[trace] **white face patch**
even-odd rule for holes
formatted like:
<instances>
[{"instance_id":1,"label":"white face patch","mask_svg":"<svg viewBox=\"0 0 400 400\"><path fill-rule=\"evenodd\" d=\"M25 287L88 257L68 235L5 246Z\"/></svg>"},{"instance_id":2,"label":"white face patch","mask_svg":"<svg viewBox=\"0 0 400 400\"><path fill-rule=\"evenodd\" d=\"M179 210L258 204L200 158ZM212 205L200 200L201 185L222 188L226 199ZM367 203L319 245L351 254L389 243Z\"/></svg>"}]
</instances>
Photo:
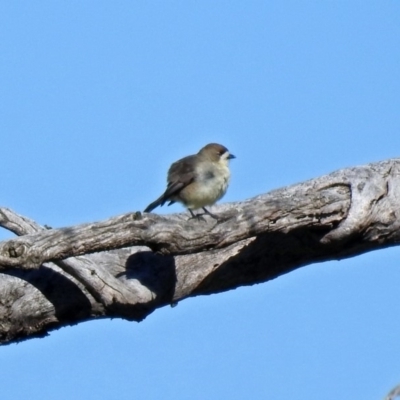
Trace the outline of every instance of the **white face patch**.
<instances>
[{"instance_id":1,"label":"white face patch","mask_svg":"<svg viewBox=\"0 0 400 400\"><path fill-rule=\"evenodd\" d=\"M228 165L229 161L229 159L230 153L227 151L221 155L220 159L220 163L223 163L223 165Z\"/></svg>"}]
</instances>

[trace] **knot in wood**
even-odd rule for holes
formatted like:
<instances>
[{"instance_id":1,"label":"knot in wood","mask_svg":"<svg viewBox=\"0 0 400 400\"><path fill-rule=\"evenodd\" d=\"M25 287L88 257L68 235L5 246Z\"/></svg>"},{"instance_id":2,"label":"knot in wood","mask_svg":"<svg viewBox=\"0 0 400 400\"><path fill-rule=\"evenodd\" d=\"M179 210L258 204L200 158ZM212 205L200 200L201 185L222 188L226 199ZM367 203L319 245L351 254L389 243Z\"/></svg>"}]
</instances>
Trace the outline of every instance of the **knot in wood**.
<instances>
[{"instance_id":1,"label":"knot in wood","mask_svg":"<svg viewBox=\"0 0 400 400\"><path fill-rule=\"evenodd\" d=\"M134 221L141 220L143 217L141 212L138 211L132 214L132 218Z\"/></svg>"},{"instance_id":2,"label":"knot in wood","mask_svg":"<svg viewBox=\"0 0 400 400\"><path fill-rule=\"evenodd\" d=\"M39 268L42 263L42 260L40 256L36 254L33 253L29 255L25 261L25 267L29 269L32 269Z\"/></svg>"},{"instance_id":3,"label":"knot in wood","mask_svg":"<svg viewBox=\"0 0 400 400\"><path fill-rule=\"evenodd\" d=\"M11 243L8 244L6 251L8 254L10 258L18 258L23 256L26 250L25 246L23 244L11 242Z\"/></svg>"}]
</instances>

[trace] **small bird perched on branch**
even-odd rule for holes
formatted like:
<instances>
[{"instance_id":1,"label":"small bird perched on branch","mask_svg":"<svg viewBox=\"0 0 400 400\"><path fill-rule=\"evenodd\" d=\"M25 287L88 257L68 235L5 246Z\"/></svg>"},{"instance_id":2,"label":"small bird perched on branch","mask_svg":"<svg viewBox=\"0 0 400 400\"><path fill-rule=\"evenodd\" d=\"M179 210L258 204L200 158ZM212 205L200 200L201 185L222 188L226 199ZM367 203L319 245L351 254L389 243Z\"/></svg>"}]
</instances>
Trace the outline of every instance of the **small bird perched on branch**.
<instances>
[{"instance_id":1,"label":"small bird perched on branch","mask_svg":"<svg viewBox=\"0 0 400 400\"><path fill-rule=\"evenodd\" d=\"M170 205L176 202L180 202L188 209L191 214L192 218L201 218L202 214L194 215L193 210L201 208L209 215L213 218L218 219L218 217L207 210L204 206L209 206L214 204L223 197L226 192L230 180L229 160L235 158L234 154L230 154L227 148L222 145L214 143L210 143L205 146L196 154L185 157L173 163L169 169L167 180L167 188L161 196L147 207L143 212L151 212L154 208L164 205L168 200Z\"/></svg>"}]
</instances>

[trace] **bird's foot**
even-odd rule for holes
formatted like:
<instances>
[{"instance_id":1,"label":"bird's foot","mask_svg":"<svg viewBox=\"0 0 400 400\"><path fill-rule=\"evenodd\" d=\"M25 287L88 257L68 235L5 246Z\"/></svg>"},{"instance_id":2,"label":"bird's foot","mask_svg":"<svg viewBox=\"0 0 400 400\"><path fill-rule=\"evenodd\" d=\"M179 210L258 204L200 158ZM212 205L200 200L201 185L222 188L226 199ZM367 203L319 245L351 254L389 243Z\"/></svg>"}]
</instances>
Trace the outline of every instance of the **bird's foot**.
<instances>
[{"instance_id":1,"label":"bird's foot","mask_svg":"<svg viewBox=\"0 0 400 400\"><path fill-rule=\"evenodd\" d=\"M206 222L206 220L204 217L205 215L209 215L210 217L214 219L218 222L220 220L219 217L214 214L213 214L210 212L204 207L203 206L204 213L196 214L195 215L191 209L188 209L191 214L191 216L189 219L189 220L194 219L200 220Z\"/></svg>"},{"instance_id":2,"label":"bird's foot","mask_svg":"<svg viewBox=\"0 0 400 400\"><path fill-rule=\"evenodd\" d=\"M194 214L192 211L191 213L191 217L187 220L190 220L195 219L199 221L203 221L206 222L205 218L203 217L204 213L202 214Z\"/></svg>"},{"instance_id":3,"label":"bird's foot","mask_svg":"<svg viewBox=\"0 0 400 400\"><path fill-rule=\"evenodd\" d=\"M213 218L214 219L218 221L219 219L219 217L214 214L210 212L204 207L203 206L204 214L202 214L202 215L206 214Z\"/></svg>"}]
</instances>

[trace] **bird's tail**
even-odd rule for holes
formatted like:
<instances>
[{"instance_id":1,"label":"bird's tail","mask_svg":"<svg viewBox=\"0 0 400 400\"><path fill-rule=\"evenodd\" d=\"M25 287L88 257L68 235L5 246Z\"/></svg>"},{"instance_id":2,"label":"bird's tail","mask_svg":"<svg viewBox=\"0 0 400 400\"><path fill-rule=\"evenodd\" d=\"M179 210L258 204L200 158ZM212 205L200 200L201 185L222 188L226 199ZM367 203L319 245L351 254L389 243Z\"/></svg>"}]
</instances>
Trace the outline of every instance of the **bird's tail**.
<instances>
[{"instance_id":1,"label":"bird's tail","mask_svg":"<svg viewBox=\"0 0 400 400\"><path fill-rule=\"evenodd\" d=\"M150 212L157 207L164 204L165 202L164 195L163 195L156 200L155 201L148 205L144 211L145 212L147 213Z\"/></svg>"}]
</instances>

